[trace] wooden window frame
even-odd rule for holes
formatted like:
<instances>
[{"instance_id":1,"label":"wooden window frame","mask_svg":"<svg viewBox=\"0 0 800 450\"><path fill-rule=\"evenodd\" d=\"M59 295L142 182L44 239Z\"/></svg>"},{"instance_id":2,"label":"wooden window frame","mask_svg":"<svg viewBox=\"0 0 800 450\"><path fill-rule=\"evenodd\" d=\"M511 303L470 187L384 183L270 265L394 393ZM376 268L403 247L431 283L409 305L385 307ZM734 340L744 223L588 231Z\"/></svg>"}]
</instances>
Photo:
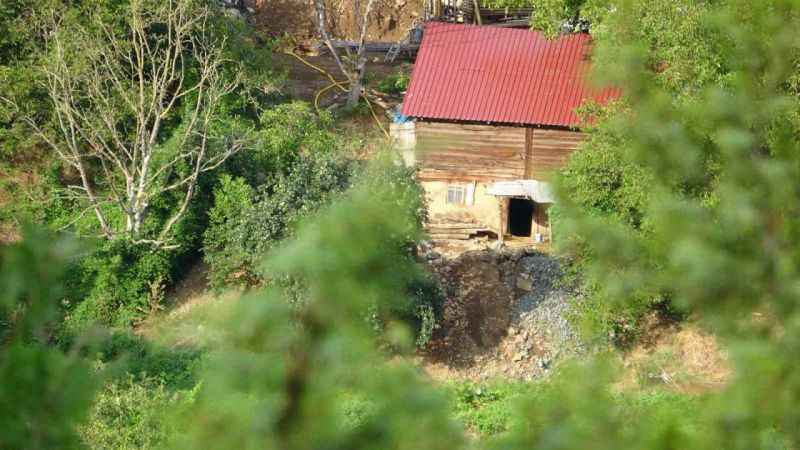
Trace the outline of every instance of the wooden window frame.
<instances>
[{"instance_id":1,"label":"wooden window frame","mask_svg":"<svg viewBox=\"0 0 800 450\"><path fill-rule=\"evenodd\" d=\"M446 199L446 204L456 205L460 205L462 206L466 204L466 198L467 190L465 186L457 184L451 184L447 186Z\"/></svg>"}]
</instances>

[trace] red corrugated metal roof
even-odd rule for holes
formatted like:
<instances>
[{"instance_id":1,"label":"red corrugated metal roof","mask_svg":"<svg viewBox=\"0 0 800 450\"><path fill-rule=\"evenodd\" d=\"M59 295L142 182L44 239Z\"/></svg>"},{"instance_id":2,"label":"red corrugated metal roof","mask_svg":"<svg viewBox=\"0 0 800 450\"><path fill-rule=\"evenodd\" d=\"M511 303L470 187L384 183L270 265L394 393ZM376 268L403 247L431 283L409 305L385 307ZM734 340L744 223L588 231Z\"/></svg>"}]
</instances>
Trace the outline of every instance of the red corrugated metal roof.
<instances>
[{"instance_id":1,"label":"red corrugated metal roof","mask_svg":"<svg viewBox=\"0 0 800 450\"><path fill-rule=\"evenodd\" d=\"M620 95L616 89L592 90L584 79L588 63L590 37L585 34L566 35L554 40L549 40L539 33L528 30L431 22L426 25L423 38L401 113L407 116L423 118L576 127L580 123L574 109L590 98L603 103Z\"/></svg>"}]
</instances>

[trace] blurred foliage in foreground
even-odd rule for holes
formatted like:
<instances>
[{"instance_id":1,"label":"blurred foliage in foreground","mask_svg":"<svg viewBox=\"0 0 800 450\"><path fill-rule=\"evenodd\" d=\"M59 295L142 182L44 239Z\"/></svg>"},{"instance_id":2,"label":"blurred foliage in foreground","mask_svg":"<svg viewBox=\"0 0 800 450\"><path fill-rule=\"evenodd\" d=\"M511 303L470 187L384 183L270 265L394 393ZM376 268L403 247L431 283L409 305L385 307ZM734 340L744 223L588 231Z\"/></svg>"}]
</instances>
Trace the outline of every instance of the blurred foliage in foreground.
<instances>
[{"instance_id":1,"label":"blurred foliage in foreground","mask_svg":"<svg viewBox=\"0 0 800 450\"><path fill-rule=\"evenodd\" d=\"M580 269L593 266L602 270L580 270L587 295L584 318L622 347L637 340L646 313L654 308L674 314L698 313L700 302L686 301L676 294L674 284L688 281L689 274L706 286L748 284L755 280L748 276L713 280L702 272L713 268L712 260L733 264L767 260L745 253L760 250L756 237L772 228L769 216L788 214L772 204L771 194L763 191L766 182L792 186L797 183L785 174L771 174L774 166L785 172L795 165L793 150L782 150L796 142L800 122L800 45L787 31L797 24L796 2L769 2L669 0L587 0L579 2L582 17L592 20L593 65L604 78L626 88L620 101L606 108L586 107L585 114L595 120L586 127L590 137L572 157L561 175L561 197L569 201L558 204L558 218L567 225L581 218L574 232L558 232ZM688 252L704 251L711 242L705 238L722 233L747 252L735 255L732 243L714 258L689 273L663 272L668 255L689 240L703 241L703 246L690 245ZM727 217L749 217L749 238L727 226ZM763 286L757 281L735 295L758 298ZM609 280L627 283L623 293L609 288ZM727 296L719 294L715 297L724 303ZM666 276L652 283L655 274ZM737 273L728 269L713 273Z\"/></svg>"},{"instance_id":2,"label":"blurred foliage in foreground","mask_svg":"<svg viewBox=\"0 0 800 450\"><path fill-rule=\"evenodd\" d=\"M642 292L658 292L680 306L697 310L727 343L736 372L728 387L697 397L695 405L661 401L628 403L614 392L615 367L601 358L562 368L535 392L522 394L510 425L486 426L502 433L487 442L468 444L460 427L452 419L445 394L423 381L414 369L379 352L364 314L366 306L387 317L387 337L396 349L411 348L411 332L393 322L387 311L402 298L417 269L407 252L408 240L418 233L413 210L417 193L394 184L363 184L332 203L313 221L299 228L293 241L275 250L267 265L269 273L281 273L307 280L306 304L293 310L275 290L241 299L232 314L218 319L223 342L206 359L196 391L164 410L163 441L175 448L251 449L287 448L403 448L602 449L800 448L800 301L800 141L796 124L799 101L789 88L796 77L800 3L776 0L765 3L725 2L702 19L726 39L720 41L731 65L726 86L699 86L696 95L679 102L653 79L643 42L633 40L621 50L616 80L626 87L632 114L609 125L625 130L630 150L621 157L649 171L649 194L642 204L648 218L648 235L632 234L629 228L567 204L561 220L593 247L590 267L609 301L624 302ZM47 344L51 312L58 299L59 246L47 237L31 234L25 242L5 250L2 259L2 323L0 448L67 448L80 445L74 428L85 419L94 382L86 363L72 353L65 354ZM457 394L472 404L486 404L497 394L467 390ZM621 3L619 23L625 24L627 2ZM173 404L166 396L154 396L153 403ZM708 163L713 162L715 177L708 178Z\"/></svg>"}]
</instances>

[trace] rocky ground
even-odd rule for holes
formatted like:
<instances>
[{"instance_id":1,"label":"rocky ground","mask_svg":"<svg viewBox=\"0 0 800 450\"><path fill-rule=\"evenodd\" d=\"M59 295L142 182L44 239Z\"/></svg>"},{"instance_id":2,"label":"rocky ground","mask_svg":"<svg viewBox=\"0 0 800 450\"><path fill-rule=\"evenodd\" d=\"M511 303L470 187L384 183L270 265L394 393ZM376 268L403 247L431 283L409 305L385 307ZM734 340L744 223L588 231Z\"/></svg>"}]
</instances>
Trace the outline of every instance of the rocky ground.
<instances>
[{"instance_id":1,"label":"rocky ground","mask_svg":"<svg viewBox=\"0 0 800 450\"><path fill-rule=\"evenodd\" d=\"M568 319L573 302L577 301L575 291L562 284L561 267L557 259L544 253L528 249L487 249L468 251L455 257L442 256L431 249L427 255L431 269L443 283L447 297L441 329L421 359L424 369L433 377L439 379L463 379L480 380L501 377L529 380L547 375L558 362L583 350L579 339Z\"/></svg>"}]
</instances>

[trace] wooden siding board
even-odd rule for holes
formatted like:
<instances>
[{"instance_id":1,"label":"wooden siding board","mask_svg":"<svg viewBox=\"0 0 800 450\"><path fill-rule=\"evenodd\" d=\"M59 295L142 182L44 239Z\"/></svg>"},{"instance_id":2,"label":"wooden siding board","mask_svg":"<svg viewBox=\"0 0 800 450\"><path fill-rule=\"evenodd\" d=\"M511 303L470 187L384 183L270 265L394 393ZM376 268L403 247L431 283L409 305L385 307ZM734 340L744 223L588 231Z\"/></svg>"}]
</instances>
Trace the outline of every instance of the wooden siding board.
<instances>
[{"instance_id":1,"label":"wooden siding board","mask_svg":"<svg viewBox=\"0 0 800 450\"><path fill-rule=\"evenodd\" d=\"M518 127L419 121L416 125L417 157L420 163L419 178L426 181L467 181L472 180L486 182L506 180L529 179L545 180L556 169L562 166L572 152L586 138L583 133L568 130L536 129Z\"/></svg>"},{"instance_id":2,"label":"wooden siding board","mask_svg":"<svg viewBox=\"0 0 800 450\"><path fill-rule=\"evenodd\" d=\"M420 162L420 178L427 181L462 180L490 181L504 179L518 179L524 176L525 168L525 129L516 127L427 122L417 122L417 156Z\"/></svg>"},{"instance_id":3,"label":"wooden siding board","mask_svg":"<svg viewBox=\"0 0 800 450\"><path fill-rule=\"evenodd\" d=\"M581 143L585 138L585 134L573 131L561 130L534 129L532 139L532 154L533 152L531 176L535 179L545 180L551 176L553 172L564 165L567 161L570 155Z\"/></svg>"}]
</instances>

